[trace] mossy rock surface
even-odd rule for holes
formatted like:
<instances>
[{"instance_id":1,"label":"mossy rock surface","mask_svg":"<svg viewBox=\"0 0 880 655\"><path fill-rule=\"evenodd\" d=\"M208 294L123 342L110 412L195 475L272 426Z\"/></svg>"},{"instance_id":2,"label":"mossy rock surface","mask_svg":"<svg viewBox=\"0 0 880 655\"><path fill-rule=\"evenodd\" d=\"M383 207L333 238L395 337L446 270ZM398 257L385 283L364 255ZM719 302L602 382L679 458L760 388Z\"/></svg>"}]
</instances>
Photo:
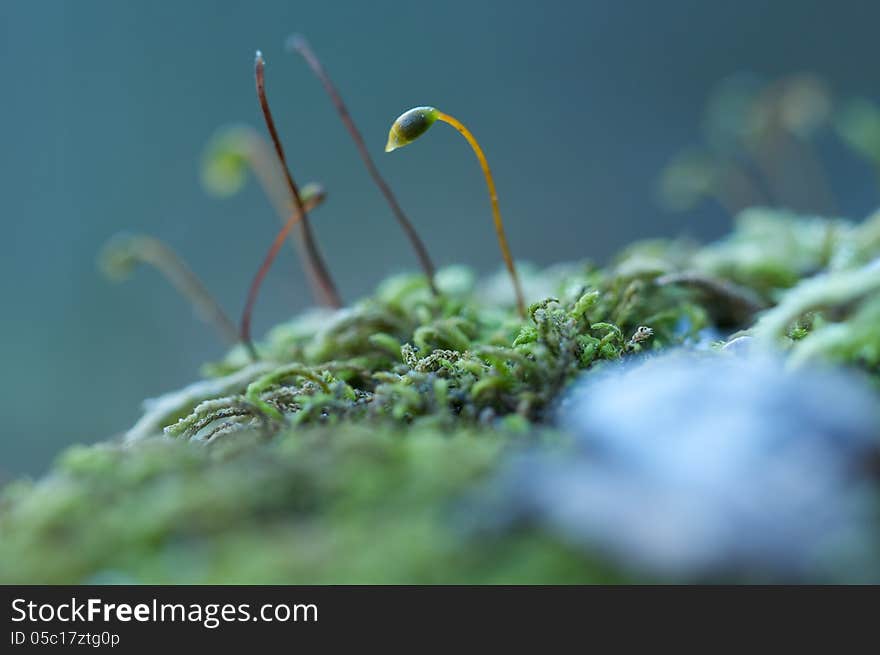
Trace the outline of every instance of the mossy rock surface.
<instances>
[{"instance_id":1,"label":"mossy rock surface","mask_svg":"<svg viewBox=\"0 0 880 655\"><path fill-rule=\"evenodd\" d=\"M857 224L752 209L729 237L705 247L676 240L634 244L604 269L581 263L523 272L531 307L525 320L515 314L507 281L501 276L478 283L467 269L451 268L437 276L442 296L435 299L420 276L400 276L384 282L373 296L335 314L312 312L275 328L258 347L263 361L253 365L238 347L223 360L206 366L203 381L149 403L143 418L121 440L68 449L44 478L7 485L0 498L0 581L36 583L124 582L163 583L560 583L621 581L627 577L600 559L532 526L514 526L500 531L484 530L472 500L488 490L497 471L512 454L526 447L555 448L568 437L553 426L558 404L572 380L625 359L639 359L676 346L706 349L707 356L735 356L723 346L741 335L783 354L795 366L812 359L855 367L880 380L880 266L880 216Z\"/></svg>"}]
</instances>

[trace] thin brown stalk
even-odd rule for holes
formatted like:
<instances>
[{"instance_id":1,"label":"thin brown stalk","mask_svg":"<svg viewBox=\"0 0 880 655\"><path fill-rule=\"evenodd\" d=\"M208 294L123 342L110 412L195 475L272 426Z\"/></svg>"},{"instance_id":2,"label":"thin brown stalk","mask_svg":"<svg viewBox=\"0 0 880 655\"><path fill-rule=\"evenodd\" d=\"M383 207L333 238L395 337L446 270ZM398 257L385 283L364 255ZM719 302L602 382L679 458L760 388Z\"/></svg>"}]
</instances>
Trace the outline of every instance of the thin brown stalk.
<instances>
[{"instance_id":1,"label":"thin brown stalk","mask_svg":"<svg viewBox=\"0 0 880 655\"><path fill-rule=\"evenodd\" d=\"M290 172L285 155L266 96L264 74L265 62L262 54L258 51L255 60L255 76L257 93L264 119L277 155L282 167L286 182L294 204L294 210L303 216L299 222L308 272L316 291L317 299L321 304L335 308L341 307L342 303L328 270L321 256L297 185Z\"/></svg>"},{"instance_id":2,"label":"thin brown stalk","mask_svg":"<svg viewBox=\"0 0 880 655\"><path fill-rule=\"evenodd\" d=\"M242 314L241 325L241 339L251 356L256 362L259 358L251 337L251 320L255 303L262 283L280 249L292 228L301 222L303 216L302 212L295 212L288 220L284 227L278 233L251 285L248 292L245 308Z\"/></svg>"},{"instance_id":3,"label":"thin brown stalk","mask_svg":"<svg viewBox=\"0 0 880 655\"><path fill-rule=\"evenodd\" d=\"M242 125L227 129L230 134L235 133L233 152L245 158L250 168L267 198L275 210L280 222L280 226L284 226L294 209L294 204L274 149L261 133L249 126ZM306 210L309 214L325 200L327 194L322 185L312 182L305 185L299 190ZM290 243L300 262L306 262L306 255L302 246L300 234L294 229L289 236Z\"/></svg>"},{"instance_id":4,"label":"thin brown stalk","mask_svg":"<svg viewBox=\"0 0 880 655\"><path fill-rule=\"evenodd\" d=\"M321 82L357 148L369 174L389 205L395 217L414 249L431 288L432 292L436 295L438 291L434 283L435 268L424 243L419 236L411 221L407 217L390 187L380 173L371 156L365 142L340 94L324 68L304 37L300 35L293 35L287 39L287 48L298 52Z\"/></svg>"},{"instance_id":5,"label":"thin brown stalk","mask_svg":"<svg viewBox=\"0 0 880 655\"><path fill-rule=\"evenodd\" d=\"M251 335L251 322L254 306L262 283L288 234L293 227L299 225L302 232L302 241L307 257L308 266L314 286L322 303L331 307L341 307L341 301L335 287L319 253L307 220L307 212L298 188L290 173L283 150L268 103L265 91L264 70L265 63L262 55L258 50L255 60L255 75L257 94L268 130L284 172L286 181L294 201L294 212L279 232L262 263L250 287L242 315L240 328L242 341L254 360L258 357Z\"/></svg>"}]
</instances>

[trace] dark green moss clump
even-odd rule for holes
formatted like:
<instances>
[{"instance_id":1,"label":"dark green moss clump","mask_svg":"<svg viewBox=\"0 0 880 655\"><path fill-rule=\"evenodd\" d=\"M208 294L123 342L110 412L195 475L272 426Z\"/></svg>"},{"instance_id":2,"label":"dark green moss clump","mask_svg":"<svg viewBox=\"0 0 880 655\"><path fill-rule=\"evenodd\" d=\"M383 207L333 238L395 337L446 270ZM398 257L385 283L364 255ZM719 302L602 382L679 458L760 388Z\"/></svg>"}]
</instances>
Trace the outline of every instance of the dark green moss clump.
<instances>
[{"instance_id":1,"label":"dark green moss clump","mask_svg":"<svg viewBox=\"0 0 880 655\"><path fill-rule=\"evenodd\" d=\"M275 328L257 347L263 360L252 365L243 349L234 348L224 360L205 366L205 380L154 401L123 441L69 449L45 478L8 485L0 501L0 582L83 582L87 581L352 583L357 582L585 582L618 580L620 574L534 528L494 533L474 530L467 500L491 478L500 461L522 445L566 440L551 430L556 404L573 378L616 361L683 345L705 348L710 356L736 356L726 345L739 337L784 354L792 366L818 359L857 367L880 381L880 266L880 216L859 224L753 209L742 215L734 234L705 248L679 241L644 242L630 247L606 268L577 264L522 272L526 294L533 302L524 321L513 311L508 280L502 276L477 285L469 271L452 267L436 276L440 295L434 297L422 276L404 275L385 281L373 296L338 312L312 312ZM621 389L638 407L637 390Z\"/></svg>"},{"instance_id":2,"label":"dark green moss clump","mask_svg":"<svg viewBox=\"0 0 880 655\"><path fill-rule=\"evenodd\" d=\"M471 292L469 272L450 269L438 277L444 295L433 297L421 276L403 276L385 282L375 296L339 312L314 314L274 329L260 349L266 362L248 367L242 353L235 350L225 361L205 368L212 375L238 376L238 393L208 399L165 430L168 435L209 441L245 425L272 432L284 424L334 424L345 421L391 421L403 425L424 422L437 427L491 425L502 419L517 425L543 421L559 392L578 372L599 363L692 338L708 322L701 308L682 289L657 287L642 276L608 278L606 273L583 266L532 275L532 286L545 288L546 297L529 308L529 320L523 322L505 307L491 304L491 295Z\"/></svg>"}]
</instances>

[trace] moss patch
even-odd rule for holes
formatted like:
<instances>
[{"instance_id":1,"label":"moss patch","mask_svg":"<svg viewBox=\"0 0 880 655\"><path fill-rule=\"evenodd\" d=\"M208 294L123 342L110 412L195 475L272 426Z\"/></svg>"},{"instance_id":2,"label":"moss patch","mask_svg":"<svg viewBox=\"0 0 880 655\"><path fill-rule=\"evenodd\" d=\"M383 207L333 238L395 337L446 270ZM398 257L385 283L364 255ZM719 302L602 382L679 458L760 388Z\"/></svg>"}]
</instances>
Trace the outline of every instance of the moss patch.
<instances>
[{"instance_id":1,"label":"moss patch","mask_svg":"<svg viewBox=\"0 0 880 655\"><path fill-rule=\"evenodd\" d=\"M641 357L669 347L689 344L732 357L722 346L741 335L788 355L793 366L813 358L859 367L880 381L880 330L878 322L880 215L860 224L751 209L729 237L703 248L683 241L654 241L632 245L604 269L580 263L524 273L523 282L532 303L526 321L516 316L504 277L477 284L466 269L448 268L437 277L442 296L435 299L421 276L405 275L386 280L373 296L337 313L308 313L273 329L258 347L264 361L253 365L238 347L221 361L206 365L201 382L152 402L124 441L70 448L45 478L7 485L0 502L0 582L296 583L589 582L621 580L620 573L532 528L487 536L469 524L466 499L488 479L508 453L529 443L565 441L551 430L555 405L576 376L619 359Z\"/></svg>"}]
</instances>

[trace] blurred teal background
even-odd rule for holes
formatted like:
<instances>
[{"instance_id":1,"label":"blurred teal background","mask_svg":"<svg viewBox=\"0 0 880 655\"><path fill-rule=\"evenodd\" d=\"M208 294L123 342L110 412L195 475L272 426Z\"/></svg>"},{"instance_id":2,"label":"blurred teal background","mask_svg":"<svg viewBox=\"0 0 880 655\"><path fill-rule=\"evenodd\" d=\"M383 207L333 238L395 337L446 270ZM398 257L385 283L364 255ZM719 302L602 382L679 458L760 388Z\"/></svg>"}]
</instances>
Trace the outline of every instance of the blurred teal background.
<instances>
[{"instance_id":1,"label":"blurred teal background","mask_svg":"<svg viewBox=\"0 0 880 655\"><path fill-rule=\"evenodd\" d=\"M600 260L635 238L685 233L706 239L724 232L729 220L712 205L682 216L658 210L651 193L657 174L672 152L697 140L706 95L718 79L744 69L771 77L807 70L825 77L836 93L879 96L875 41L880 3L810 0L673 1L487 2L451 0L443 3L359 2L21 2L0 4L0 178L2 319L0 323L0 480L44 469L62 445L105 438L122 430L139 415L141 399L191 382L201 362L221 356L222 348L154 271L141 268L127 284L111 285L96 272L95 255L108 237L120 230L142 231L164 239L187 259L236 318L249 282L277 228L277 219L255 183L231 200L210 199L198 185L198 159L204 144L218 125L242 120L262 129L252 78L253 51L261 47L267 58L267 88L296 178L324 182L331 196L313 221L345 299L356 299L389 273L416 268L414 259L319 85L301 60L283 52L282 41L293 30L305 33L340 88L387 178L440 264L464 262L488 273L500 267L483 180L467 145L449 129L438 130L417 146L392 155L381 154L389 124L404 108L432 103L464 120L480 139L494 169L514 255L541 264L587 257ZM256 311L256 334L307 305L309 296L297 263L286 250L272 273ZM821 145L843 212L858 218L873 208L877 198L870 171L830 143Z\"/></svg>"}]
</instances>

